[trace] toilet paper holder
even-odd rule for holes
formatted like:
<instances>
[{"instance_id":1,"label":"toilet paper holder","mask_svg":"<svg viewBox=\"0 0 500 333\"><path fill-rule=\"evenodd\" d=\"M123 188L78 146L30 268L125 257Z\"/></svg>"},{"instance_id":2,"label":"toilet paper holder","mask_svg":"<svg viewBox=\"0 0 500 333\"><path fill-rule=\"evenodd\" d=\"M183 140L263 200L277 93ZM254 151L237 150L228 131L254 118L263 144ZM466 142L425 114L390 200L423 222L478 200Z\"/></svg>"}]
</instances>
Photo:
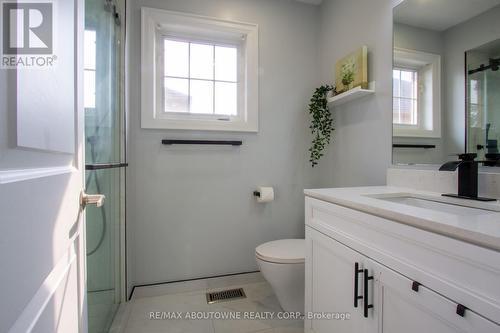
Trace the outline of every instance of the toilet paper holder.
<instances>
[{"instance_id":1,"label":"toilet paper holder","mask_svg":"<svg viewBox=\"0 0 500 333\"><path fill-rule=\"evenodd\" d=\"M259 203L268 203L272 201L274 201L275 196L274 193L274 189L271 187L263 187L261 186L254 190L253 193L254 196Z\"/></svg>"}]
</instances>

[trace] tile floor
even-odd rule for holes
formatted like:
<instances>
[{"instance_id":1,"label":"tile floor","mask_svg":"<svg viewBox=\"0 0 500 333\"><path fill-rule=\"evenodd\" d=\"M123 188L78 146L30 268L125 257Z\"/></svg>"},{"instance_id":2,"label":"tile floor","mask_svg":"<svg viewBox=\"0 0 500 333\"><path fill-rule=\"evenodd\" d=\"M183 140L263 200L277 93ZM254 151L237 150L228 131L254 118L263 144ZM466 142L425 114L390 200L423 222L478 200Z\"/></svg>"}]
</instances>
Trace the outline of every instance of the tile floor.
<instances>
[{"instance_id":1,"label":"tile floor","mask_svg":"<svg viewBox=\"0 0 500 333\"><path fill-rule=\"evenodd\" d=\"M303 333L303 321L299 319L277 319L278 313L282 312L278 302L269 284L265 281L260 273L251 273L225 277L136 288L132 300L127 304L129 308L128 315L124 324L124 333L248 333L252 332L267 333ZM230 288L243 288L248 298L210 305L206 301L206 292L220 290ZM240 315L242 319L216 319L212 318L192 319L185 319L186 313L193 313L206 317L211 316L231 316ZM274 314L274 318L246 319L245 315L259 314L263 316L270 312ZM166 319L167 313L180 312L183 319ZM158 312L165 318L157 319L150 319L151 312Z\"/></svg>"}]
</instances>

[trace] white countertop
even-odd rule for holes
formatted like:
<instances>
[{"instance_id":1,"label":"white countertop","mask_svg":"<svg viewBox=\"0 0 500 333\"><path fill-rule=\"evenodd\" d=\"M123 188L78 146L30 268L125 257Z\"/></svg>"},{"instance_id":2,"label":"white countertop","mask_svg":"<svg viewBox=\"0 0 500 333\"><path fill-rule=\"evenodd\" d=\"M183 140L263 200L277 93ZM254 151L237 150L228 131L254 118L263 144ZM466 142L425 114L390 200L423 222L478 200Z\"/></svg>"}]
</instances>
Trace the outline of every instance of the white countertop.
<instances>
[{"instance_id":1,"label":"white countertop","mask_svg":"<svg viewBox=\"0 0 500 333\"><path fill-rule=\"evenodd\" d=\"M486 203L476 201L444 197L439 193L419 191L406 188L383 186L371 187L332 188L328 189L308 189L304 191L307 196L339 205L433 232L499 251L500 251L500 201ZM431 209L415 207L409 205L382 200L373 196L385 197L400 196L406 196L472 208L485 209L484 214L472 215L464 215L449 213Z\"/></svg>"}]
</instances>

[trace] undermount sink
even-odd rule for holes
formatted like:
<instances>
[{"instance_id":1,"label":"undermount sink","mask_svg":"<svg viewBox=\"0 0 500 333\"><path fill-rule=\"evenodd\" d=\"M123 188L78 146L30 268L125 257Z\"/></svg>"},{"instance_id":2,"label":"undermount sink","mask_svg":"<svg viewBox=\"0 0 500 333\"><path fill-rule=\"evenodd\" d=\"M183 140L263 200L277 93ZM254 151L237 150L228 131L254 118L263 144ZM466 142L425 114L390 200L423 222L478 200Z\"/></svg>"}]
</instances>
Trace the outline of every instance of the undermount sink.
<instances>
[{"instance_id":1,"label":"undermount sink","mask_svg":"<svg viewBox=\"0 0 500 333\"><path fill-rule=\"evenodd\" d=\"M440 201L436 198L425 198L413 196L409 194L403 194L399 195L370 196L370 197L386 201L405 205L420 208L428 209L445 213L466 216L473 216L495 214L496 212L492 210L466 206L455 203Z\"/></svg>"}]
</instances>

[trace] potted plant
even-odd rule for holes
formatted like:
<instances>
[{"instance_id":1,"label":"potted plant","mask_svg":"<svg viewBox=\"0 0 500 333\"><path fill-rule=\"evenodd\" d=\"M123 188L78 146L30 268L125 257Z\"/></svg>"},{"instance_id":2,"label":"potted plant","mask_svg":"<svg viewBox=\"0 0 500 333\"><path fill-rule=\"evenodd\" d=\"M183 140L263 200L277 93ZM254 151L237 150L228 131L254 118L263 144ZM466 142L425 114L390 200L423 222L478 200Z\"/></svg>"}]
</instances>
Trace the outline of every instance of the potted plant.
<instances>
[{"instance_id":1,"label":"potted plant","mask_svg":"<svg viewBox=\"0 0 500 333\"><path fill-rule=\"evenodd\" d=\"M334 130L333 125L333 120L328 105L327 99L329 92L335 92L334 86L328 85L323 85L316 89L310 101L309 108L309 113L311 117L311 122L310 127L313 138L311 146L309 150L310 154L310 161L313 167L318 164L319 159L324 155L323 152L330 142L331 133Z\"/></svg>"},{"instance_id":2,"label":"potted plant","mask_svg":"<svg viewBox=\"0 0 500 333\"><path fill-rule=\"evenodd\" d=\"M346 87L346 91L352 89L352 84L354 81L355 64L353 61L349 61L342 65L342 84Z\"/></svg>"}]
</instances>

